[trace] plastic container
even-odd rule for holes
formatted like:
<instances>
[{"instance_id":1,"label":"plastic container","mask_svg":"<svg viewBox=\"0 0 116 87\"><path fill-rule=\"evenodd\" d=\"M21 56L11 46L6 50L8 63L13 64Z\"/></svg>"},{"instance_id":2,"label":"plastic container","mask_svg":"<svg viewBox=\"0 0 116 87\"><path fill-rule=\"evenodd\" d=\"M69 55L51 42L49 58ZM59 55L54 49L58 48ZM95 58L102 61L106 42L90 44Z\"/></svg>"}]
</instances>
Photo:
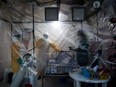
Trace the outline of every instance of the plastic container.
<instances>
[{"instance_id":1,"label":"plastic container","mask_svg":"<svg viewBox=\"0 0 116 87\"><path fill-rule=\"evenodd\" d=\"M82 67L82 75L87 78L90 78L90 72L85 68L87 67Z\"/></svg>"}]
</instances>

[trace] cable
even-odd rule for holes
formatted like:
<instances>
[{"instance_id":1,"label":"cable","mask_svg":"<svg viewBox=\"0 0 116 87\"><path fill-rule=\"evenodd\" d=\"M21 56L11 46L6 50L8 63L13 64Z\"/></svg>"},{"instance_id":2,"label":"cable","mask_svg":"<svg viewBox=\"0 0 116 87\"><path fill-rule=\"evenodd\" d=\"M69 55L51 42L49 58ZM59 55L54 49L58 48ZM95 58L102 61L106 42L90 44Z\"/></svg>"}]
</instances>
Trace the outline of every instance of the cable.
<instances>
[{"instance_id":1,"label":"cable","mask_svg":"<svg viewBox=\"0 0 116 87\"><path fill-rule=\"evenodd\" d=\"M104 61L109 64L116 65L116 63L103 59L103 61Z\"/></svg>"}]
</instances>

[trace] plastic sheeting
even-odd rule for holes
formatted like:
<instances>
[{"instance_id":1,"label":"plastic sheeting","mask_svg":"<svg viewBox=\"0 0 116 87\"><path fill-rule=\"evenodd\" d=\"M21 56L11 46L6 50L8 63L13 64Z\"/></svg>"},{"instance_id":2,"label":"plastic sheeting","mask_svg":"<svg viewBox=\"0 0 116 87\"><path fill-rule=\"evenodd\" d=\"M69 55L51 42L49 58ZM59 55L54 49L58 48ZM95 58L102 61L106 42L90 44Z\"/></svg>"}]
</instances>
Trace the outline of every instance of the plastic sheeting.
<instances>
[{"instance_id":1,"label":"plastic sheeting","mask_svg":"<svg viewBox=\"0 0 116 87\"><path fill-rule=\"evenodd\" d=\"M0 78L4 77L3 76L3 74L5 70L6 69L10 68L11 62L10 64L11 58L10 60L11 55L10 50L10 41L9 34L9 30L6 29L9 29L9 24L6 23L2 21L3 22L0 21L1 22L0 31L0 68L1 66L0 71Z\"/></svg>"},{"instance_id":2,"label":"plastic sheeting","mask_svg":"<svg viewBox=\"0 0 116 87\"><path fill-rule=\"evenodd\" d=\"M44 33L48 33L49 35L49 40L55 42L61 50L69 50L69 48L67 47L71 46L77 48L79 44L79 38L77 34L78 30L83 29L86 33L87 34L90 45L92 45L91 41L92 43L93 41L96 45L98 40L99 41L100 41L107 37L108 39L110 36L111 35L107 32L112 31L106 27L105 27L108 23L108 21L103 21L104 18L106 18L112 15L113 17L114 15L112 12L107 12L110 11L114 11L110 9L114 9L112 7L107 8L100 13L98 15L98 20L102 20L99 25L100 27L99 31L99 35L97 35L97 31L96 27L98 26L94 26L92 25L96 25L96 18L95 16L91 18L92 20L91 22L92 26L90 26L89 27L88 22L84 21L82 25L78 22L56 22L58 23L56 24L60 26L53 25L55 24L52 22L45 22L44 19L45 19L44 14L44 7L40 7L36 6L35 8L35 12L34 17L35 15L35 21L38 21L34 24L35 26L35 40L42 38ZM22 35L23 31L23 29L28 29L32 30L33 29L32 20L32 9L31 5L27 4L27 3L19 5L16 5L12 3L7 4L3 3L2 4L0 8L0 17L2 20L0 19L0 41L1 39L0 46L0 63L3 68L4 66L4 69L9 68L11 68L11 58L12 56L10 47L13 41L11 40L12 36L12 34ZM66 5L62 5L60 9L61 9L61 16L65 16L60 18L63 20L61 21L66 21L71 20L71 18L70 6ZM31 36L30 43L25 46L29 45L28 46L28 51L29 49L33 49L33 38L31 34ZM22 37L26 35L26 34L20 37L20 41L17 37L16 39L20 45L18 46L24 46L24 44L22 41ZM27 50L23 49L20 49L19 55L22 56L26 53ZM52 53L53 51L54 50L50 48L48 53L47 53L49 57ZM107 34L108 33L105 38L104 32L105 30ZM9 21L11 23L9 23L4 20L3 19L5 19ZM36 52L40 52L42 51L38 49ZM42 57L41 59L40 57L40 62L43 61ZM28 43L26 40L23 42ZM112 32L116 33L115 31L116 29ZM106 12L105 16L104 13L102 12ZM94 48L94 52L96 49L97 48ZM110 25L107 27L111 27ZM17 33L15 32L13 31L17 31ZM101 25L102 23L103 25L103 26ZM99 16L102 15L101 17ZM110 15L108 14L110 13ZM12 27L11 26L12 23ZM22 52L20 51L22 50ZM34 50L30 50L32 51ZM66 8L63 8L64 7ZM62 19L63 18L65 19ZM11 30L12 29L12 32Z\"/></svg>"},{"instance_id":3,"label":"plastic sheeting","mask_svg":"<svg viewBox=\"0 0 116 87\"><path fill-rule=\"evenodd\" d=\"M79 31L81 27L80 23L74 24L70 23L66 23L60 22L60 26L57 28L56 29L53 25L53 23L35 23L35 39L36 41L41 38L43 38L43 34L47 32L49 35L49 41L52 41L56 43L58 47L62 50L69 50L68 46L69 47L70 46L78 47L79 41L78 34L77 36L78 29ZM23 58L23 56L26 52L31 49L33 49L33 41L32 32L30 36L30 40L28 39L28 35L25 34L28 34L23 32L25 32L24 29L27 30L32 30L32 24L30 23L26 24L25 23L21 24L14 24L13 26L16 30L12 31L14 32L9 32L8 35L12 35L12 42L9 44L13 44L15 41L18 46L19 48L20 46L20 50L15 47L14 47L16 54L18 51L18 55L20 55L21 58L22 56ZM36 50L36 54L37 53L41 54L41 58L40 55L36 55L39 60L38 61L39 66L41 66L40 69L40 70L44 68L47 63L47 59L45 58L49 58L49 57L52 53L54 50L48 47L47 46L47 49L45 45L41 45L41 47ZM93 34L89 30L90 27L87 29L86 23L82 25L84 29L86 26L85 32L86 32L88 36L90 36L88 39L88 41L91 36L91 40L92 39L95 40L95 43L97 39L93 39L96 38L97 38L97 36ZM26 43L26 40L27 40L28 49L26 50L24 42L21 41L25 41ZM30 51L29 52L29 53L33 54L33 50L32 50ZM9 53L11 57L12 56L14 55L10 54L11 53L13 52L9 52ZM43 49L43 47L45 51L40 50ZM25 37L27 39L25 40L24 40ZM16 68L16 64L14 67ZM16 61L18 60L17 58L16 60ZM10 60L9 63L11 63ZM49 26L49 31L48 29ZM17 36L20 35L19 37ZM46 56L48 57L43 57ZM18 59L19 57L17 57Z\"/></svg>"},{"instance_id":4,"label":"plastic sheeting","mask_svg":"<svg viewBox=\"0 0 116 87\"><path fill-rule=\"evenodd\" d=\"M0 51L1 54L0 55L8 56L4 58L5 61L5 58L8 59L9 55L5 55L6 51L7 52L9 53L10 51L9 47L11 42L10 39L11 39L9 34L10 32L10 27L11 27L9 23L6 23L0 20L1 25L0 28L0 40L1 40L0 44L1 52ZM2 51L4 53L1 53ZM6 61L8 61L7 59Z\"/></svg>"}]
</instances>

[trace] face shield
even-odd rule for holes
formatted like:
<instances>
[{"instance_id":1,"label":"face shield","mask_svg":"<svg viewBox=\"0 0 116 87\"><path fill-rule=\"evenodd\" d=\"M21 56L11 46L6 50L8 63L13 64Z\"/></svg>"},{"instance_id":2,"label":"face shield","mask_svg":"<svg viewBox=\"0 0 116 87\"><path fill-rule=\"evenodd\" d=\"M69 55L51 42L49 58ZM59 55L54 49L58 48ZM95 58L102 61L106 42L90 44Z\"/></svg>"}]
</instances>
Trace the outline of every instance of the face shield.
<instances>
[{"instance_id":1,"label":"face shield","mask_svg":"<svg viewBox=\"0 0 116 87\"><path fill-rule=\"evenodd\" d=\"M48 33L44 33L46 34L43 34L43 37L46 39L48 39L49 36Z\"/></svg>"},{"instance_id":2,"label":"face shield","mask_svg":"<svg viewBox=\"0 0 116 87\"><path fill-rule=\"evenodd\" d=\"M21 35L19 34L13 34L12 37L12 41L15 42L20 42L21 40Z\"/></svg>"}]
</instances>

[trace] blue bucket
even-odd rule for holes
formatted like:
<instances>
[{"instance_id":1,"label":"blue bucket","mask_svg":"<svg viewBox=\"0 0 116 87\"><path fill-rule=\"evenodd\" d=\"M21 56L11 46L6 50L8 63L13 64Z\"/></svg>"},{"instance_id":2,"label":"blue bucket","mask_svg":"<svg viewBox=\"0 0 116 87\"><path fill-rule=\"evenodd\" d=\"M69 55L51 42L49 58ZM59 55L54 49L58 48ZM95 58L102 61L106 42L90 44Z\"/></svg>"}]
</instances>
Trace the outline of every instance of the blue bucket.
<instances>
[{"instance_id":1,"label":"blue bucket","mask_svg":"<svg viewBox=\"0 0 116 87\"><path fill-rule=\"evenodd\" d=\"M82 67L82 75L87 78L90 78L90 72L84 67Z\"/></svg>"}]
</instances>

